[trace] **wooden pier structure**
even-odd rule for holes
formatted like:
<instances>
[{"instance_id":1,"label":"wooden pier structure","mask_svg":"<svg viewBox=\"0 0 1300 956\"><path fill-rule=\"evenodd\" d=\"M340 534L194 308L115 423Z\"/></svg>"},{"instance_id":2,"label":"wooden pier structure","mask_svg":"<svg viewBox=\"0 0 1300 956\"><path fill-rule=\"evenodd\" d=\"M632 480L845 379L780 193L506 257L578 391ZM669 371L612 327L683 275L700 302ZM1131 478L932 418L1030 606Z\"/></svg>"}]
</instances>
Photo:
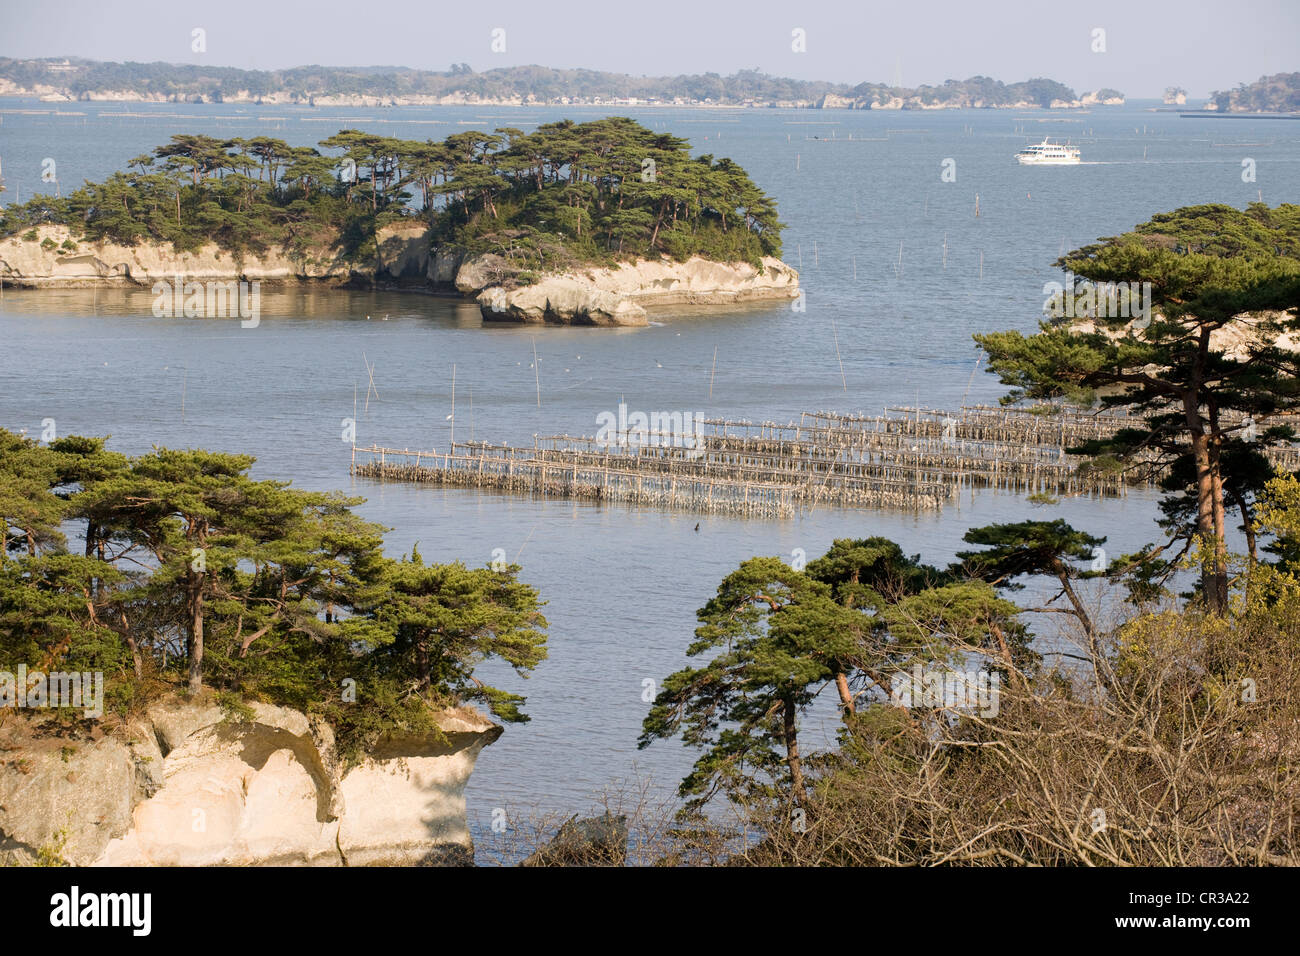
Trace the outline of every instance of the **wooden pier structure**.
<instances>
[{"instance_id":1,"label":"wooden pier structure","mask_svg":"<svg viewBox=\"0 0 1300 956\"><path fill-rule=\"evenodd\" d=\"M361 478L491 490L511 494L635 504L668 509L764 518L785 517L819 507L935 510L957 500L965 489L986 488L1053 496L1123 496L1131 484L1149 484L1159 476L1147 468L1143 477L1080 467L1088 460L1066 450L1138 423L1136 419L1046 405L1038 411L972 405L957 412L905 407L887 408L878 417L827 412L805 413L796 425L696 417L693 432L687 435L645 431L621 433L612 441L569 435L535 436L531 448L481 442L452 442L445 452L353 446L351 474ZM1300 449L1270 449L1270 456L1281 466L1300 467Z\"/></svg>"}]
</instances>

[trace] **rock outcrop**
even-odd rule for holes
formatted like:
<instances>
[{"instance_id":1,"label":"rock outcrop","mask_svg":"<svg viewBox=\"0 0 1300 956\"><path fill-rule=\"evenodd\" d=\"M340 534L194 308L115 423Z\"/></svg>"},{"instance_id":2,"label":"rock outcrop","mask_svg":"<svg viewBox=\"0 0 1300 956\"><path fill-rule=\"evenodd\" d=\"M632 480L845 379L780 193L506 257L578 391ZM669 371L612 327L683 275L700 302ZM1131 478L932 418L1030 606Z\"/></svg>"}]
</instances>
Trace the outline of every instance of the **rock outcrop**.
<instances>
[{"instance_id":1,"label":"rock outcrop","mask_svg":"<svg viewBox=\"0 0 1300 956\"><path fill-rule=\"evenodd\" d=\"M761 270L747 263L722 263L695 257L681 263L670 260L640 260L610 268L601 268L555 274L529 285L509 290L498 285L481 290L477 299L485 320L606 325L646 325L646 308L684 304L732 304L767 299L790 299L798 296L798 273L776 258L764 256Z\"/></svg>"},{"instance_id":2,"label":"rock outcrop","mask_svg":"<svg viewBox=\"0 0 1300 956\"><path fill-rule=\"evenodd\" d=\"M338 758L330 725L288 708L253 703L251 720L233 720L212 701L169 697L150 705L144 719L86 739L42 736L12 718L0 738L0 863L30 863L47 853L77 865L435 865L472 864L473 846L466 823L464 789L481 749L500 734L501 728L468 707L445 711L437 719L443 735L391 737L380 742L358 765L346 766Z\"/></svg>"},{"instance_id":3,"label":"rock outcrop","mask_svg":"<svg viewBox=\"0 0 1300 956\"><path fill-rule=\"evenodd\" d=\"M521 286L520 268L496 254L471 254L454 247L431 248L427 225L416 220L388 224L378 232L374 262L362 264L343 258L327 241L319 248L298 253L277 249L235 255L210 243L193 252L178 252L166 243L143 242L134 245L76 240L65 226L39 226L33 239L15 235L0 239L0 280L12 287L43 288L109 286L153 288L158 281L174 285L178 276L185 282L306 282L354 283L475 296L485 319L523 322L607 325L645 325L647 308L683 304L704 305L741 303L755 300L793 298L798 295L798 273L777 258L764 257L760 269L747 263L722 263L695 256L683 263L664 258L548 274Z\"/></svg>"},{"instance_id":4,"label":"rock outcrop","mask_svg":"<svg viewBox=\"0 0 1300 956\"><path fill-rule=\"evenodd\" d=\"M556 835L548 844L518 864L523 867L557 867L624 866L627 858L628 830L627 817L606 812L598 817L579 819L575 815L562 825Z\"/></svg>"},{"instance_id":5,"label":"rock outcrop","mask_svg":"<svg viewBox=\"0 0 1300 956\"><path fill-rule=\"evenodd\" d=\"M1085 93L1079 100L1079 104L1086 107L1098 105L1113 106L1124 105L1126 101L1125 97L1109 90L1098 90Z\"/></svg>"},{"instance_id":6,"label":"rock outcrop","mask_svg":"<svg viewBox=\"0 0 1300 956\"><path fill-rule=\"evenodd\" d=\"M8 286L39 288L106 285L150 287L157 281L173 281L178 274L188 281L231 280L286 282L309 280L352 280L361 267L343 258L327 244L297 255L281 249L236 255L209 242L194 252L177 252L170 244L146 242L130 245L108 242L90 242L74 238L65 226L39 226L35 240L15 235L0 240L0 276ZM414 279L422 283L431 266L426 227L420 223L398 223L381 228L377 237L378 262L366 267L367 275L382 280Z\"/></svg>"}]
</instances>

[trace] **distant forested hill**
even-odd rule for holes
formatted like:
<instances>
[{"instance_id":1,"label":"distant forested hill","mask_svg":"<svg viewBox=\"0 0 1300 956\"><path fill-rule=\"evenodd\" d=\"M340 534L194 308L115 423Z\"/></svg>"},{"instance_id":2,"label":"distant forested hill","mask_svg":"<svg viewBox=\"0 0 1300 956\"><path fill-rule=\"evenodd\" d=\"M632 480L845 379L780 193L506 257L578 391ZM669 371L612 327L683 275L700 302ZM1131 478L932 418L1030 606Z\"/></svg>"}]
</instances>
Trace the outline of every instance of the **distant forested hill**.
<instances>
[{"instance_id":1,"label":"distant forested hill","mask_svg":"<svg viewBox=\"0 0 1300 956\"><path fill-rule=\"evenodd\" d=\"M1228 91L1216 91L1210 95L1215 108L1221 112L1300 112L1300 72L1264 76L1249 85L1242 83L1236 89Z\"/></svg>"},{"instance_id":2,"label":"distant forested hill","mask_svg":"<svg viewBox=\"0 0 1300 956\"><path fill-rule=\"evenodd\" d=\"M457 64L444 73L396 67L349 68L310 66L274 71L160 63L116 63L67 58L29 60L0 58L0 94L79 99L138 99L172 101L217 102L270 100L309 103L318 99L360 97L395 103L514 101L546 103L627 101L869 108L893 103L894 108L929 108L946 106L1079 105L1074 90L1043 77L1010 84L980 76L912 89L867 83L856 85L778 78L751 69L726 77L711 73L657 78L579 69L563 70L537 66L520 66L476 72L467 64Z\"/></svg>"}]
</instances>

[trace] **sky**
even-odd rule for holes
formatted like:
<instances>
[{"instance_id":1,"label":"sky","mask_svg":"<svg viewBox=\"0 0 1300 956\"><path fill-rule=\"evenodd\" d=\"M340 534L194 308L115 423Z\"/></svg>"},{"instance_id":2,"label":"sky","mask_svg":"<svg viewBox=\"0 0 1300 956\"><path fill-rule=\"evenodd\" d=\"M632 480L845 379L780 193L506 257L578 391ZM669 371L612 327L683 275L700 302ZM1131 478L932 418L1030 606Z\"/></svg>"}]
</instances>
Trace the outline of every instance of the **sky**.
<instances>
[{"instance_id":1,"label":"sky","mask_svg":"<svg viewBox=\"0 0 1300 956\"><path fill-rule=\"evenodd\" d=\"M307 64L338 66L392 65L440 71L465 61L476 71L523 64L615 71L651 76L758 69L774 75L848 83L896 81L911 86L984 75L1008 82L1044 75L1082 92L1112 86L1131 98L1158 97L1168 85L1182 86L1195 99L1271 73L1300 71L1300 0L1090 0L1085 4L1044 0L835 0L728 0L564 0L560 2L484 2L316 0L310 3L225 0L218 4L154 0L62 0L55 6L23 0L0 0L0 57L77 56L100 60L193 63L269 70ZM205 30L206 52L193 52L192 32ZM504 30L504 51L493 52L493 30ZM792 50L794 30L804 30L805 51Z\"/></svg>"}]
</instances>

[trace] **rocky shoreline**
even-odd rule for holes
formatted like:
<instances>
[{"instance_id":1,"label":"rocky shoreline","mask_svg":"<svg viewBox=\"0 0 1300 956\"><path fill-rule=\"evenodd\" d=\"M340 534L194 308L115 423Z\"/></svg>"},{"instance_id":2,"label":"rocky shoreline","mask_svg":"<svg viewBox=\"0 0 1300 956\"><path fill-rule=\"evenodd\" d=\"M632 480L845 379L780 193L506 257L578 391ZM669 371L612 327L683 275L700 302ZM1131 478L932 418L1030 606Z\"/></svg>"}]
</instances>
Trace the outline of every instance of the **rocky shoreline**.
<instances>
[{"instance_id":1,"label":"rocky shoreline","mask_svg":"<svg viewBox=\"0 0 1300 956\"><path fill-rule=\"evenodd\" d=\"M153 288L156 283L241 281L273 283L317 282L431 293L459 294L477 301L485 321L642 327L648 322L647 309L676 305L729 305L765 300L793 299L799 295L799 273L777 258L764 257L758 267L749 263L725 263L694 257L686 261L646 260L524 277L503 258L490 254L468 254L462 249L432 248L423 223L404 222L383 227L378 235L376 260L368 267L343 258L329 246L293 253L283 250L236 255L210 244L194 252L177 252L169 246L152 243L134 245L76 240L65 226L41 226L33 239L13 235L0 241L0 282L7 286L39 289L107 286Z\"/></svg>"}]
</instances>

